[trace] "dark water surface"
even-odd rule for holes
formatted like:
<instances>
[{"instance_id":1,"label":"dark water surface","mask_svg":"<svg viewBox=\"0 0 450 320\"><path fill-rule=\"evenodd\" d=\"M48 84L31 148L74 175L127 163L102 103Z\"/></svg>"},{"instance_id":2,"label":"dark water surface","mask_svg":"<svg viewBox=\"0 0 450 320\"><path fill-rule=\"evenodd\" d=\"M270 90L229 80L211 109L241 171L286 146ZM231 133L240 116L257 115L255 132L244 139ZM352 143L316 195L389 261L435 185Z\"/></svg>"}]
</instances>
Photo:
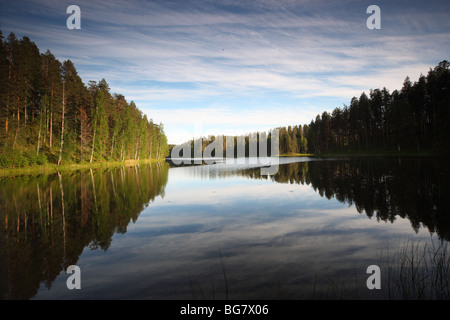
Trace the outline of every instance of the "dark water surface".
<instances>
[{"instance_id":1,"label":"dark water surface","mask_svg":"<svg viewBox=\"0 0 450 320\"><path fill-rule=\"evenodd\" d=\"M449 168L436 159L385 159L317 160L305 158L283 158L277 174L271 177L261 176L260 169L221 164L208 166L170 167L167 163L80 171L47 175L31 175L0 178L0 295L2 299L352 299L417 299L449 299L450 179ZM65 272L69 265L77 265L81 271L81 290L68 290L66 283L69 276ZM366 281L370 275L366 272L369 265L380 266L381 289L368 289Z\"/></svg>"}]
</instances>

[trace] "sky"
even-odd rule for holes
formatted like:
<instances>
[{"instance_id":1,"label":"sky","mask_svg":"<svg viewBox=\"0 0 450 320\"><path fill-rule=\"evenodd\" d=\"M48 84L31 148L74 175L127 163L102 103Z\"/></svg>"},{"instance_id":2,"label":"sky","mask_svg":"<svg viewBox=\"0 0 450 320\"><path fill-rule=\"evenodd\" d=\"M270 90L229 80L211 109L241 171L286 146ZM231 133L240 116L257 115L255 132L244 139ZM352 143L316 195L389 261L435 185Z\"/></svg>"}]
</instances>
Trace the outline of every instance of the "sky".
<instances>
[{"instance_id":1,"label":"sky","mask_svg":"<svg viewBox=\"0 0 450 320\"><path fill-rule=\"evenodd\" d=\"M19 39L27 35L43 53L49 49L60 62L69 59L73 62L83 82L107 80L112 92L124 95L128 102L134 101L139 109L156 123L162 123L170 144L180 144L194 137L222 134L239 135L257 131L265 131L282 126L309 124L318 114L348 105L352 98L374 89L386 87L390 92L400 89L407 75L413 82L443 60L450 60L450 1L438 0L416 1L347 0L339 1L309 0L214 0L124 1L120 0L96 1L17 0L13 1L0 0L0 29L5 37L13 31ZM80 29L69 29L66 23L72 14L66 12L70 4L80 7ZM368 29L367 24L373 13L366 10L371 4L380 7L380 29Z\"/></svg>"}]
</instances>

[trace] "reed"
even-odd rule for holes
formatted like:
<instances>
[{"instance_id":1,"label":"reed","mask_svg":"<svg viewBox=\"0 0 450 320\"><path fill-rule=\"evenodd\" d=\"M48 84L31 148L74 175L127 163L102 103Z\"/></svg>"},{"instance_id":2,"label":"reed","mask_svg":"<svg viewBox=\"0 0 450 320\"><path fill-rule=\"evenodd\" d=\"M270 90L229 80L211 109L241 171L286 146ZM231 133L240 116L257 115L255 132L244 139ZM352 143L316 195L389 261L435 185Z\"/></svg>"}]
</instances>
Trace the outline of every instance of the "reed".
<instances>
[{"instance_id":1,"label":"reed","mask_svg":"<svg viewBox=\"0 0 450 320\"><path fill-rule=\"evenodd\" d=\"M386 249L386 254L380 256L381 260L385 266L381 268L382 275L386 274L384 285L388 299L423 300L446 300L450 299L450 258L448 242L432 238L431 241L427 242L407 240L403 245L399 245L393 256L389 255L389 251Z\"/></svg>"}]
</instances>

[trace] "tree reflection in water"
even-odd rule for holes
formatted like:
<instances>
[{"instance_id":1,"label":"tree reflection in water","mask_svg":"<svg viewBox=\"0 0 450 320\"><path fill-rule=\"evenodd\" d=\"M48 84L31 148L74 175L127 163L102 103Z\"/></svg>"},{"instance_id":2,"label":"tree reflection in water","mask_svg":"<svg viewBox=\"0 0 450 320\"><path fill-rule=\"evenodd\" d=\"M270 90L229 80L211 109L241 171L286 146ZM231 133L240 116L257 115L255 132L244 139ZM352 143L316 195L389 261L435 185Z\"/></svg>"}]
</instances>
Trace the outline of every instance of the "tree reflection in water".
<instances>
[{"instance_id":1,"label":"tree reflection in water","mask_svg":"<svg viewBox=\"0 0 450 320\"><path fill-rule=\"evenodd\" d=\"M113 235L117 233L125 234L130 222L136 222L142 210L158 197L163 197L168 180L169 163L156 163L149 165L131 166L100 170L96 169L47 175L35 175L0 178L0 293L2 299L29 299L34 297L43 283L49 289L59 274L72 264L76 264L85 248L107 251L110 247ZM445 242L450 240L450 217L449 167L437 160L412 158L406 159L388 159L322 160L304 159L280 165L278 173L270 177L260 175L260 168L249 169L207 166L192 167L195 178L212 179L222 176L240 176L252 179L270 179L281 184L297 184L308 185L324 198L334 198L349 205L354 205L358 212L381 221L393 223L399 218L408 219L416 233L422 226ZM415 286L402 285L401 297L410 297ZM448 282L435 281L448 290ZM442 255L442 262L448 261L448 256ZM411 257L401 257L407 263ZM175 218L184 213L175 212ZM193 205L199 199L191 199ZM314 283L315 294L319 292ZM297 206L295 201L288 206ZM409 290L405 295L403 287ZM169 210L178 210L171 206ZM424 257L418 256L417 261Z\"/></svg>"},{"instance_id":2,"label":"tree reflection in water","mask_svg":"<svg viewBox=\"0 0 450 320\"><path fill-rule=\"evenodd\" d=\"M387 159L362 159L302 162L285 164L280 167L278 173L270 178L279 183L302 184L309 185L323 197L330 199L334 197L341 202L355 206L359 213L365 213L369 218L376 217L377 220L394 222L398 217L408 218L412 227L416 232L421 226L427 227L430 233L435 233L442 239L450 241L450 174L448 166L437 160L415 158L399 159ZM240 173L249 177L267 179L267 177L259 174L259 169L251 169Z\"/></svg>"},{"instance_id":3,"label":"tree reflection in water","mask_svg":"<svg viewBox=\"0 0 450 320\"><path fill-rule=\"evenodd\" d=\"M159 196L163 197L168 177L168 165L162 162L152 164L140 165L97 170L99 169L52 174L6 177L0 179L0 295L2 299L28 299L34 296L43 282L48 289L57 276L70 265L76 264L84 248L107 250L110 246L112 237L116 233L126 233L129 222L135 222L143 209Z\"/></svg>"}]
</instances>

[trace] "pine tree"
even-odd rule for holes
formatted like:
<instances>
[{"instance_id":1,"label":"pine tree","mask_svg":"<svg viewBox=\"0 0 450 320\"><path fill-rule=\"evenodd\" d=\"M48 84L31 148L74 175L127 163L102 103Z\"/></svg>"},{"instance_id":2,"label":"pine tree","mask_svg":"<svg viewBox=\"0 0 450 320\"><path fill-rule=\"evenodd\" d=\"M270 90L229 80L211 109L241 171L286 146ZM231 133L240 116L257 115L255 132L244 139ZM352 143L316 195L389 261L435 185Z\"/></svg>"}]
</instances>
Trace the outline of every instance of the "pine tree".
<instances>
[{"instance_id":1,"label":"pine tree","mask_svg":"<svg viewBox=\"0 0 450 320\"><path fill-rule=\"evenodd\" d=\"M13 32L5 39L0 30L0 166L24 166L30 164L50 162L60 164L66 161L85 161L87 156L90 162L117 159L139 159L163 154L167 144L167 140L162 131L146 118L132 101L129 106L124 97L118 93L111 97L109 85L104 78L98 82L89 81L87 88L78 75L75 67L71 61L67 60L62 63L48 50L42 55L34 43L26 36L19 40Z\"/></svg>"}]
</instances>

